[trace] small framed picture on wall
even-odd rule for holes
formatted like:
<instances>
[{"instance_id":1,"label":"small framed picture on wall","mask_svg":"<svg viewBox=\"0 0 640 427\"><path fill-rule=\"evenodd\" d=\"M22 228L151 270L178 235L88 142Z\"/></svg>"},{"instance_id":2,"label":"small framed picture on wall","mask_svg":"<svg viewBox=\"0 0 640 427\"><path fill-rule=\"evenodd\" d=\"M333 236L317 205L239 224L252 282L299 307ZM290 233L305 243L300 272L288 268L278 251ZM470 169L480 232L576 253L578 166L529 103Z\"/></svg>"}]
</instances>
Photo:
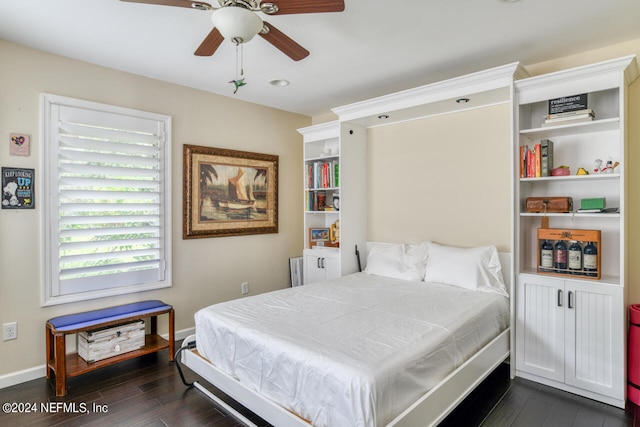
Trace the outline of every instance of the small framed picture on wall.
<instances>
[{"instance_id":1,"label":"small framed picture on wall","mask_svg":"<svg viewBox=\"0 0 640 427\"><path fill-rule=\"evenodd\" d=\"M11 133L10 136L10 155L19 156L30 156L30 136L25 134Z\"/></svg>"},{"instance_id":2,"label":"small framed picture on wall","mask_svg":"<svg viewBox=\"0 0 640 427\"><path fill-rule=\"evenodd\" d=\"M34 169L1 167L2 181L2 209L33 209L35 206L34 183Z\"/></svg>"}]
</instances>

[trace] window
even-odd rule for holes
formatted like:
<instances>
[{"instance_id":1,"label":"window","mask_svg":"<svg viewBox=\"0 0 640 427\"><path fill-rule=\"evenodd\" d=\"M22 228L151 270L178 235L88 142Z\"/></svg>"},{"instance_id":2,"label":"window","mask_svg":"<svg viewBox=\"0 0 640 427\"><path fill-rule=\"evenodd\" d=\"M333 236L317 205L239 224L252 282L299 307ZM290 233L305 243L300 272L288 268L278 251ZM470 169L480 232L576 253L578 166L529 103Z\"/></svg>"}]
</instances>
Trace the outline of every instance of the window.
<instances>
[{"instance_id":1,"label":"window","mask_svg":"<svg viewBox=\"0 0 640 427\"><path fill-rule=\"evenodd\" d=\"M171 286L170 154L171 118L167 116L47 94L41 94L43 148L41 182L42 228L44 236L43 257L45 265L43 277L42 305L52 305Z\"/></svg>"}]
</instances>

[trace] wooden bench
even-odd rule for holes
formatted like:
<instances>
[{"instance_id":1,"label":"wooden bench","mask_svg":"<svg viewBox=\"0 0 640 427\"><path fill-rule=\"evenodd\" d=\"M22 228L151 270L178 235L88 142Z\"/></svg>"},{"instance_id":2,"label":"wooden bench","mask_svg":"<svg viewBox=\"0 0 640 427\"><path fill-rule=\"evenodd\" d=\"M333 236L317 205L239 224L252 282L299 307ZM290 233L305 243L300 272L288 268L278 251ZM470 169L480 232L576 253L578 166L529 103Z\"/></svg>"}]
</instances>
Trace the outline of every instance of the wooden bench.
<instances>
[{"instance_id":1,"label":"wooden bench","mask_svg":"<svg viewBox=\"0 0 640 427\"><path fill-rule=\"evenodd\" d=\"M158 300L148 300L139 302L52 318L46 322L46 378L51 379L51 373L55 373L55 382L56 396L65 396L67 392L67 378L75 376L128 359L156 352L168 348L170 361L174 361L174 311L173 307ZM112 326L143 318L150 318L150 334L145 336L145 344L143 348L94 362L88 363L76 353L66 355L66 335L73 334L84 331ZM165 340L157 334L157 316L168 314L169 338Z\"/></svg>"}]
</instances>

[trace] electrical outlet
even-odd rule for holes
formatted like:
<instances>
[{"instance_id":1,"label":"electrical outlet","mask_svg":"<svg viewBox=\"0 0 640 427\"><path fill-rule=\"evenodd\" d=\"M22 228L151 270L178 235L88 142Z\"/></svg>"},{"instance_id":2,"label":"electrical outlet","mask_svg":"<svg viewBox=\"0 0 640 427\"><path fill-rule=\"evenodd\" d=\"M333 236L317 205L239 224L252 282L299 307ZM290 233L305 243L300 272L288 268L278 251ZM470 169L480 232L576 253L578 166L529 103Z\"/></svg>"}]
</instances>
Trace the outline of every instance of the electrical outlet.
<instances>
[{"instance_id":1,"label":"electrical outlet","mask_svg":"<svg viewBox=\"0 0 640 427\"><path fill-rule=\"evenodd\" d=\"M17 331L17 322L9 322L11 323L7 323L3 324L3 341L6 341L16 339L18 334Z\"/></svg>"},{"instance_id":2,"label":"electrical outlet","mask_svg":"<svg viewBox=\"0 0 640 427\"><path fill-rule=\"evenodd\" d=\"M249 292L249 283L247 282L242 282L241 285L241 291L242 295L248 294Z\"/></svg>"}]
</instances>

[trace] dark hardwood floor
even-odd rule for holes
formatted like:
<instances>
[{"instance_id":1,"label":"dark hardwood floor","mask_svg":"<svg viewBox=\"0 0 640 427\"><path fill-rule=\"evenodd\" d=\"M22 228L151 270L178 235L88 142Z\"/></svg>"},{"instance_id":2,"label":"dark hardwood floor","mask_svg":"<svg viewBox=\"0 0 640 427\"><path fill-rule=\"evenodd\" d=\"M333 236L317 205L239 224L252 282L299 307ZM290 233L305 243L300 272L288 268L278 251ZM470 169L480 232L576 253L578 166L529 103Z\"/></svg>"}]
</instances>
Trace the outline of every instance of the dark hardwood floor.
<instances>
[{"instance_id":1,"label":"dark hardwood floor","mask_svg":"<svg viewBox=\"0 0 640 427\"><path fill-rule=\"evenodd\" d=\"M509 365L503 364L491 375L441 423L441 427L475 426L490 427L494 426L527 427L589 427L593 426L608 427L640 427L639 408L629 401L625 410L559 390L520 378L509 379Z\"/></svg>"},{"instance_id":2,"label":"dark hardwood floor","mask_svg":"<svg viewBox=\"0 0 640 427\"><path fill-rule=\"evenodd\" d=\"M14 408L21 411L10 413L0 412L0 426L198 426L231 427L241 425L195 388L184 387L174 363L168 363L168 354L164 351L159 354L153 354L123 362L68 380L69 390L67 397L57 398L53 389L44 378L35 380L0 390L0 403L15 403ZM631 403L623 410L521 379L509 380L508 365L502 365L464 401L441 425L445 427L476 426L531 426L586 427L640 426L637 407ZM269 424L225 397L223 398L260 427L265 427ZM185 367L185 375L188 381L199 380L211 390L216 390Z\"/></svg>"}]
</instances>

